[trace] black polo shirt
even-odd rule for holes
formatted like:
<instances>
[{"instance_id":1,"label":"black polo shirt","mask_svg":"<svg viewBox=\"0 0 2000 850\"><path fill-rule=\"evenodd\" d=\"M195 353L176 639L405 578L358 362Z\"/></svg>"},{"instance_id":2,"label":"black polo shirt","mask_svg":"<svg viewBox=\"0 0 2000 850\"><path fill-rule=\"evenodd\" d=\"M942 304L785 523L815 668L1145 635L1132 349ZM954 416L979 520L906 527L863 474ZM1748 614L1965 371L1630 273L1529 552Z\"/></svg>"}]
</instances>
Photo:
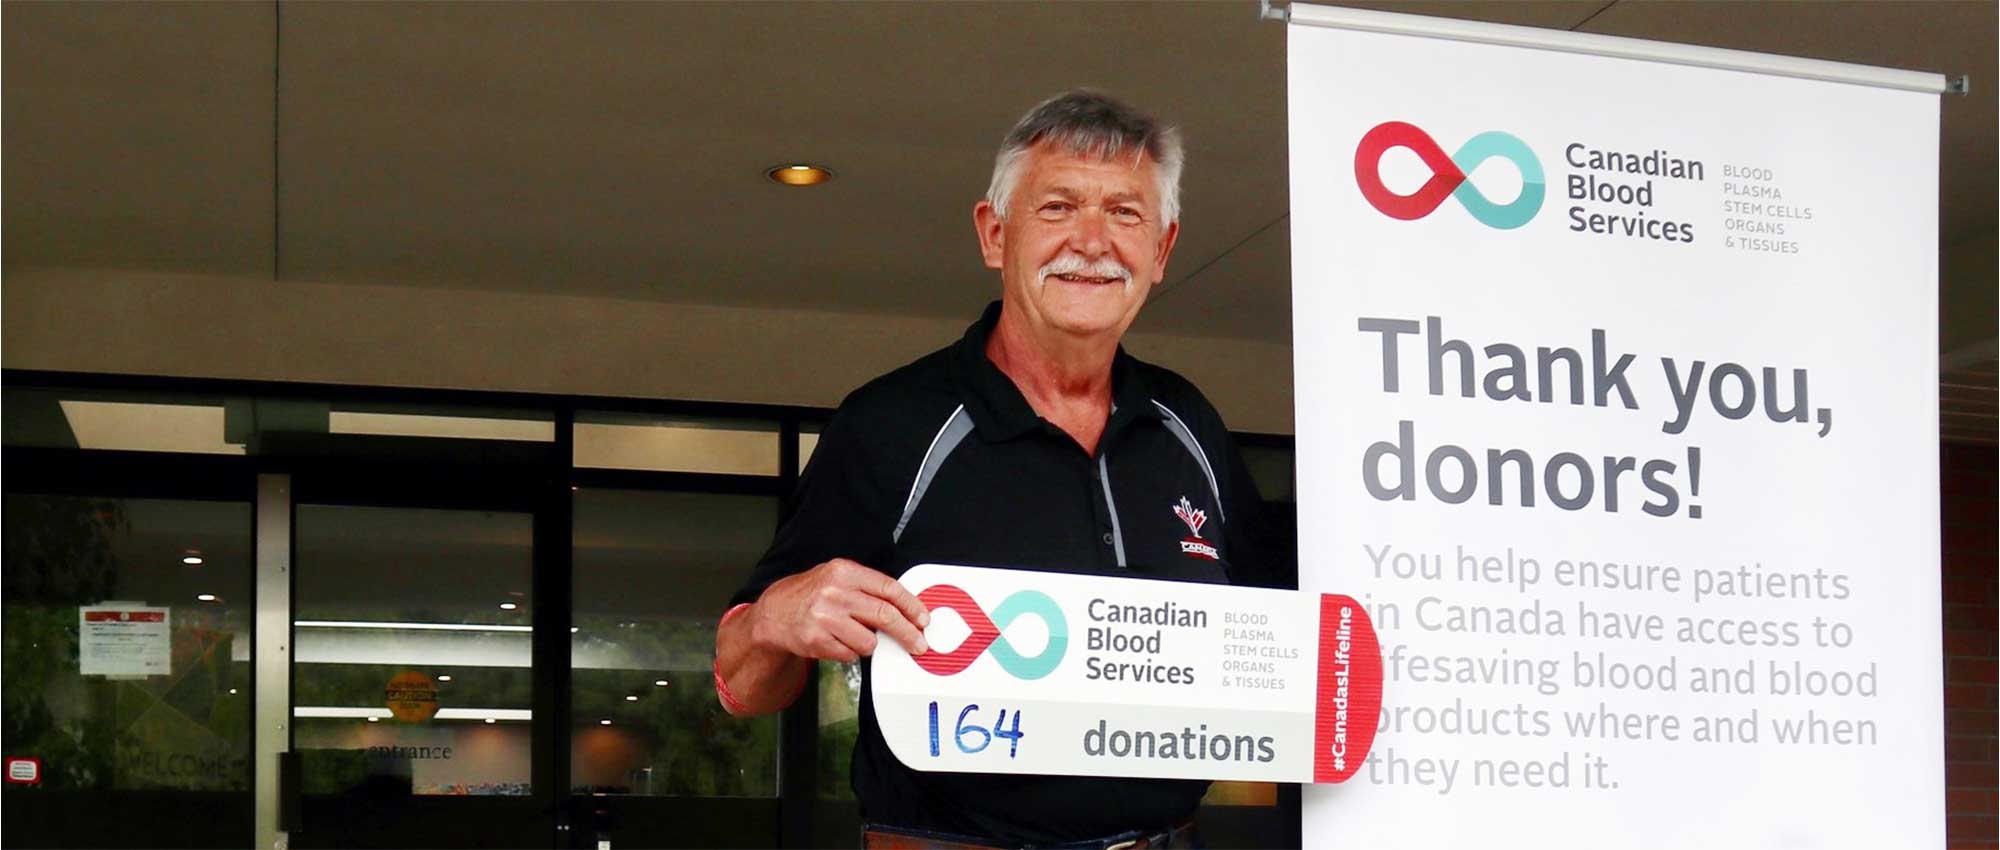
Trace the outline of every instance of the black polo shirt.
<instances>
[{"instance_id":1,"label":"black polo shirt","mask_svg":"<svg viewBox=\"0 0 2000 850\"><path fill-rule=\"evenodd\" d=\"M1274 586L1282 547L1270 534L1260 498L1217 412L1189 382L1172 372L1118 352L1113 365L1113 410L1094 457L1066 433L1038 416L1015 385L985 356L985 345L1001 311L996 301L957 343L868 383L845 399L822 435L800 482L794 509L735 601L753 601L771 582L842 556L898 577L912 565L934 562L1186 581ZM865 821L1032 843L1069 841L1170 824L1193 813L1209 783L1200 781L915 772L896 759L881 736L872 707L868 662L864 659L859 734L851 774ZM1195 511L1207 517L1196 533L1181 516Z\"/></svg>"}]
</instances>

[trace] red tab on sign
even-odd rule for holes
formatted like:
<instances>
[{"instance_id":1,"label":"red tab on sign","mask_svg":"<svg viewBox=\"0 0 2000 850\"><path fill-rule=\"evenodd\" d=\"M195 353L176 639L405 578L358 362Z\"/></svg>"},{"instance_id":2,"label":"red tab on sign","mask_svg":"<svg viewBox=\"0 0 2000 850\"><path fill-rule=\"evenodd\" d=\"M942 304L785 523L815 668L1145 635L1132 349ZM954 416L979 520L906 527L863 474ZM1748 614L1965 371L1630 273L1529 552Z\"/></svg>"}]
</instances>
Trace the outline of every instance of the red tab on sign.
<instances>
[{"instance_id":1,"label":"red tab on sign","mask_svg":"<svg viewBox=\"0 0 2000 850\"><path fill-rule=\"evenodd\" d=\"M84 611L84 618L86 622L117 622L121 621L138 622L161 622L165 621L166 611Z\"/></svg>"},{"instance_id":2,"label":"red tab on sign","mask_svg":"<svg viewBox=\"0 0 2000 850\"><path fill-rule=\"evenodd\" d=\"M1381 708L1382 678L1380 649L1372 624L1362 606L1346 595L1325 594L1321 596L1314 772L1314 783L1340 783L1358 772L1372 744Z\"/></svg>"},{"instance_id":3,"label":"red tab on sign","mask_svg":"<svg viewBox=\"0 0 2000 850\"><path fill-rule=\"evenodd\" d=\"M19 784L39 784L41 780L41 763L38 758L22 757L7 757L5 761L7 782Z\"/></svg>"}]
</instances>

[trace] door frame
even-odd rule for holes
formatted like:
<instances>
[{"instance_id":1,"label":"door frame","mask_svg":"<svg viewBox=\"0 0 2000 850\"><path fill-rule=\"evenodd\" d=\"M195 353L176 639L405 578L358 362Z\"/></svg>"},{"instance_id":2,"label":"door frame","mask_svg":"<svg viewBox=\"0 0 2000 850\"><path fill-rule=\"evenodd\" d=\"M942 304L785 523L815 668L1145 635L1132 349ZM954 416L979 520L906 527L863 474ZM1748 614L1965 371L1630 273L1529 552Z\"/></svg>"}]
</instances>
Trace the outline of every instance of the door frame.
<instances>
[{"instance_id":1,"label":"door frame","mask_svg":"<svg viewBox=\"0 0 2000 850\"><path fill-rule=\"evenodd\" d=\"M298 553L294 525L300 504L499 511L530 514L532 524L530 794L521 798L413 797L393 803L385 817L408 824L397 829L400 846L454 846L456 823L512 823L519 847L564 846L568 822L562 803L568 786L570 490L553 471L568 457L568 419L558 418L556 443L314 434L286 435L259 448L270 470L259 477L259 517L283 518L282 540L265 541L265 527L259 526L260 577L265 575L267 555L273 563L271 605L260 591L258 620L283 636L280 646L290 648L295 630L294 575L286 571ZM283 677L283 698L259 699L259 732L280 728L275 748L260 747L258 765L273 767L272 797L259 803L259 824L272 823L271 841L283 836L291 846L352 845L334 824L349 822L351 801L303 793L295 765L290 685L297 672L293 657L281 649L259 665L259 676ZM375 820L384 818L380 799L366 803ZM289 787L279 788L276 774L286 774Z\"/></svg>"}]
</instances>

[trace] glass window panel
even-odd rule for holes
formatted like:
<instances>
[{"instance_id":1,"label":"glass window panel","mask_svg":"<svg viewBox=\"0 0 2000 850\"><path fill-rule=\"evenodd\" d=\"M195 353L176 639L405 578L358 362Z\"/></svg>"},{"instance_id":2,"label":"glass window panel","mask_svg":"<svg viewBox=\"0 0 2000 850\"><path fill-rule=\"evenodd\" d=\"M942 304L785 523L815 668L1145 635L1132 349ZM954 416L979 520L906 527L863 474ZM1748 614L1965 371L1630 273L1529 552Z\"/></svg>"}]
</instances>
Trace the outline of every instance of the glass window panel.
<instances>
[{"instance_id":1,"label":"glass window panel","mask_svg":"<svg viewBox=\"0 0 2000 850\"><path fill-rule=\"evenodd\" d=\"M18 795L50 790L91 791L241 792L247 812L249 791L252 576L251 507L248 503L137 499L105 499L8 493L4 497L4 619L0 619L4 640L4 749L7 755L41 759L44 780L40 786L5 785L9 808L33 811ZM81 607L123 610L122 625L84 624ZM163 629L142 625L162 613Z\"/></svg>"},{"instance_id":2,"label":"glass window panel","mask_svg":"<svg viewBox=\"0 0 2000 850\"><path fill-rule=\"evenodd\" d=\"M1264 501L1282 502L1296 501L1294 452L1288 448L1253 446L1240 446L1240 451Z\"/></svg>"},{"instance_id":3,"label":"glass window panel","mask_svg":"<svg viewBox=\"0 0 2000 850\"><path fill-rule=\"evenodd\" d=\"M334 409L328 415L328 429L331 433L551 442L555 439L555 428L552 414L536 412L484 412L480 416L468 411L441 413L386 408L363 410Z\"/></svg>"},{"instance_id":4,"label":"glass window panel","mask_svg":"<svg viewBox=\"0 0 2000 850\"><path fill-rule=\"evenodd\" d=\"M222 398L133 393L83 392L9 388L5 392L5 441L6 445L99 450L146 451L244 455L244 441L227 439L227 402Z\"/></svg>"},{"instance_id":5,"label":"glass window panel","mask_svg":"<svg viewBox=\"0 0 2000 850\"><path fill-rule=\"evenodd\" d=\"M224 442L225 409L221 406L65 400L59 404L79 449L154 451L244 455L245 446Z\"/></svg>"},{"instance_id":6,"label":"glass window panel","mask_svg":"<svg viewBox=\"0 0 2000 850\"><path fill-rule=\"evenodd\" d=\"M819 711L818 798L825 800L854 800L849 771L852 753L859 734L858 720L861 677L859 664L822 661L819 665Z\"/></svg>"},{"instance_id":7,"label":"glass window panel","mask_svg":"<svg viewBox=\"0 0 2000 850\"><path fill-rule=\"evenodd\" d=\"M523 513L317 505L296 507L294 747L301 752L305 792L439 795L525 795L531 792L532 515Z\"/></svg>"},{"instance_id":8,"label":"glass window panel","mask_svg":"<svg viewBox=\"0 0 2000 850\"><path fill-rule=\"evenodd\" d=\"M1215 806L1250 806L1273 807L1278 804L1277 784L1264 782L1228 781L1217 781L1212 784L1201 804Z\"/></svg>"},{"instance_id":9,"label":"glass window panel","mask_svg":"<svg viewBox=\"0 0 2000 850\"><path fill-rule=\"evenodd\" d=\"M658 471L775 476L779 471L779 431L775 422L712 420L603 413L579 413L575 424L573 462L576 467Z\"/></svg>"},{"instance_id":10,"label":"glass window panel","mask_svg":"<svg viewBox=\"0 0 2000 850\"><path fill-rule=\"evenodd\" d=\"M777 716L736 720L723 711L713 690L711 670L716 623L775 531L776 497L585 489L577 492L574 504L574 552L573 715L572 780L576 791L661 796L773 797L777 795Z\"/></svg>"},{"instance_id":11,"label":"glass window panel","mask_svg":"<svg viewBox=\"0 0 2000 850\"><path fill-rule=\"evenodd\" d=\"M802 426L799 436L798 468L796 472L802 473L810 459L820 439L820 426Z\"/></svg>"},{"instance_id":12,"label":"glass window panel","mask_svg":"<svg viewBox=\"0 0 2000 850\"><path fill-rule=\"evenodd\" d=\"M179 394L8 388L5 393L5 442L9 445L83 449L243 455L254 448L259 434L351 434L553 442L554 416L549 412L440 406L332 404L324 400L229 398Z\"/></svg>"}]
</instances>

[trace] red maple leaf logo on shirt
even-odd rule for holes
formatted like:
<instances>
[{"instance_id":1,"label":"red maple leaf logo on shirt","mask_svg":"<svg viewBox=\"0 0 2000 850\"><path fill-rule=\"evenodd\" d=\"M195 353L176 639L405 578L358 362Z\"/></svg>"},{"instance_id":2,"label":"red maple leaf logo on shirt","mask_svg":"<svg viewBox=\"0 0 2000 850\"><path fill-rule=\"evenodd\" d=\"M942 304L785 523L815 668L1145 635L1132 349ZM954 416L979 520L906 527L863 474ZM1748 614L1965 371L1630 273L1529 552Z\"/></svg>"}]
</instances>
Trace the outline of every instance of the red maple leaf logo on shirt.
<instances>
[{"instance_id":1,"label":"red maple leaf logo on shirt","mask_svg":"<svg viewBox=\"0 0 2000 850\"><path fill-rule=\"evenodd\" d=\"M1174 513L1189 527L1191 532L1196 538L1200 537L1200 529L1205 523L1207 518L1204 510L1195 508L1184 495L1173 509Z\"/></svg>"}]
</instances>

